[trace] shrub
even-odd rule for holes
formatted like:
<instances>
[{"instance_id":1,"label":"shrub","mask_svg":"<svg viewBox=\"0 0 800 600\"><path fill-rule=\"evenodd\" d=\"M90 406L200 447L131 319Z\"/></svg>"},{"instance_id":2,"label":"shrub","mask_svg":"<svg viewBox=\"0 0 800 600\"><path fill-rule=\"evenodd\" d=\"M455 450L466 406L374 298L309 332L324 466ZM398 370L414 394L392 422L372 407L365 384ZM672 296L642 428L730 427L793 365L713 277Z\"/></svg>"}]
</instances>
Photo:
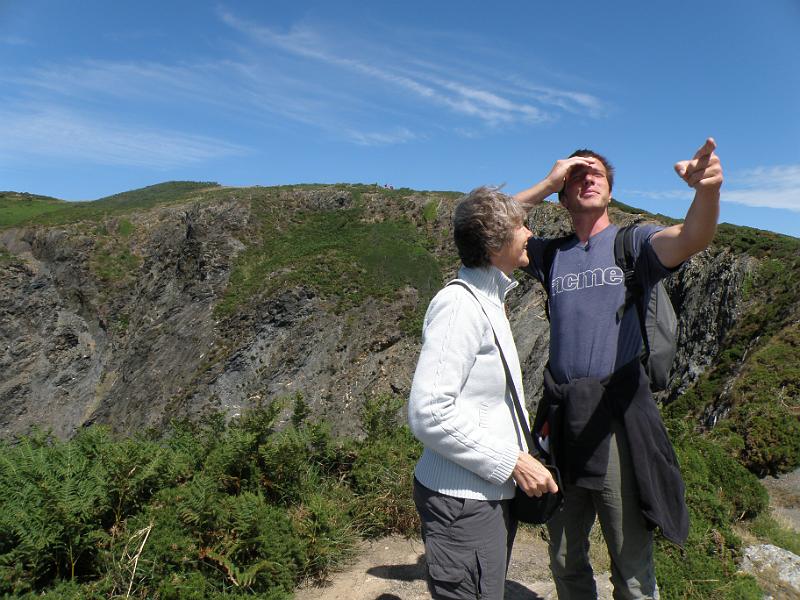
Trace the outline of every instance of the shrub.
<instances>
[{"instance_id":1,"label":"shrub","mask_svg":"<svg viewBox=\"0 0 800 600\"><path fill-rule=\"evenodd\" d=\"M87 429L72 443L59 442L43 435L24 438L14 447L3 447L0 459L0 529L0 592L21 592L45 586L58 579L82 579L95 574L93 562L97 545L108 536L101 525L109 513L110 506L104 468L91 453L92 444L82 445L86 437L98 434Z\"/></svg>"},{"instance_id":2,"label":"shrub","mask_svg":"<svg viewBox=\"0 0 800 600\"><path fill-rule=\"evenodd\" d=\"M359 447L358 456L351 471L351 484L359 499L356 509L356 520L361 530L368 536L377 536L395 532L413 536L419 529L418 517L412 498L413 468L423 449L406 425L400 426L398 422L398 413L404 401L396 396L380 395L366 399L361 411L362 428L367 437Z\"/></svg>"},{"instance_id":3,"label":"shrub","mask_svg":"<svg viewBox=\"0 0 800 600\"><path fill-rule=\"evenodd\" d=\"M742 543L730 527L732 523L758 515L766 508L768 499L766 491L754 476L716 444L700 436L688 434L676 437L676 450L686 486L686 494L690 515L690 527L689 538L683 550L660 538L656 547L656 571L663 598L677 599L692 598L747 598L760 599L762 594L752 577L738 575L735 561Z\"/></svg>"}]
</instances>

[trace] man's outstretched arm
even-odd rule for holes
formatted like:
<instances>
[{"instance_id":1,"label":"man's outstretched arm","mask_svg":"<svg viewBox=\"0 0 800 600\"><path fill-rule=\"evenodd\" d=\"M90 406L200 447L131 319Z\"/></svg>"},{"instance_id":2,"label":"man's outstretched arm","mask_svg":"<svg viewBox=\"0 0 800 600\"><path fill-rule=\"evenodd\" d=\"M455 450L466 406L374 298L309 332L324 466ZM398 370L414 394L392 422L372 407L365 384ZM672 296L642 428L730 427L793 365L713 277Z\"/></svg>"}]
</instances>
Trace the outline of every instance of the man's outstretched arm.
<instances>
[{"instance_id":1,"label":"man's outstretched arm","mask_svg":"<svg viewBox=\"0 0 800 600\"><path fill-rule=\"evenodd\" d=\"M571 158L558 160L553 167L548 175L541 181L533 186L514 195L513 198L522 205L524 209L529 211L535 206L539 204L550 195L558 192L563 189L566 176L571 168L576 165L593 166L597 160L591 157L576 156Z\"/></svg>"},{"instance_id":2,"label":"man's outstretched arm","mask_svg":"<svg viewBox=\"0 0 800 600\"><path fill-rule=\"evenodd\" d=\"M697 151L692 159L679 162L674 167L678 175L691 187L695 189L695 196L683 223L666 228L653 235L652 246L662 264L669 268L676 267L696 253L701 251L709 245L714 236L719 215L720 188L723 181L723 174L720 160L714 152L716 144L713 138L708 138L703 146Z\"/></svg>"}]
</instances>

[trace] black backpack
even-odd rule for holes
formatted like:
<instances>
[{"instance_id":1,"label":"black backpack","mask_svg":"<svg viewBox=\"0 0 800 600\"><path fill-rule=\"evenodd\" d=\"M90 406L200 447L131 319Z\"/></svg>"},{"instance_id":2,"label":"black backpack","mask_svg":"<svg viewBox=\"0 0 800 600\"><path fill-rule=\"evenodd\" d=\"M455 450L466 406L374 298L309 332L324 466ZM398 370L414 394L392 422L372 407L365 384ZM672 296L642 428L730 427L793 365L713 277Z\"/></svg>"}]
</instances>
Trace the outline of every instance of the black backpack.
<instances>
[{"instance_id":1,"label":"black backpack","mask_svg":"<svg viewBox=\"0 0 800 600\"><path fill-rule=\"evenodd\" d=\"M653 391L661 391L669 386L671 369L677 348L677 318L670 299L661 281L654 286L647 306L644 305L644 290L636 276L633 243L635 224L620 228L616 235L614 245L615 263L623 270L626 289L624 304L616 312L619 321L630 306L636 306L643 343L642 361L650 380L650 386ZM543 256L544 287L549 299L551 280L550 273L556 252L575 236L571 235L553 239L545 245ZM549 300L545 308L549 320Z\"/></svg>"}]
</instances>

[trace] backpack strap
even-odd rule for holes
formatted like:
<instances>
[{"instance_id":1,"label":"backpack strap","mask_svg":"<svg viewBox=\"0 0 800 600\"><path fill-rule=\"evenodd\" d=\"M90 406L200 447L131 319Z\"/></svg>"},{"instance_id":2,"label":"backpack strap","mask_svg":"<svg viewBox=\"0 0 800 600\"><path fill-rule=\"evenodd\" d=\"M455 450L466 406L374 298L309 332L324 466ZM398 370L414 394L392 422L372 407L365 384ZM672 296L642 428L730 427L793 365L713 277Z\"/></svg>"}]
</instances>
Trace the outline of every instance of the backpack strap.
<instances>
[{"instance_id":1,"label":"backpack strap","mask_svg":"<svg viewBox=\"0 0 800 600\"><path fill-rule=\"evenodd\" d=\"M615 263L624 271L625 301L616 312L617 322L621 321L622 317L629 306L636 305L641 334L645 351L645 359L650 355L649 341L646 331L646 310L644 304L644 289L636 275L636 260L634 252L634 233L637 225L629 225L618 230L615 238L614 247Z\"/></svg>"},{"instance_id":2,"label":"backpack strap","mask_svg":"<svg viewBox=\"0 0 800 600\"><path fill-rule=\"evenodd\" d=\"M549 301L551 289L551 272L556 252L573 238L575 234L569 234L564 236L548 240L544 246L542 267L543 277L542 283L546 293L547 297L545 305L545 310L548 321L550 320Z\"/></svg>"}]
</instances>

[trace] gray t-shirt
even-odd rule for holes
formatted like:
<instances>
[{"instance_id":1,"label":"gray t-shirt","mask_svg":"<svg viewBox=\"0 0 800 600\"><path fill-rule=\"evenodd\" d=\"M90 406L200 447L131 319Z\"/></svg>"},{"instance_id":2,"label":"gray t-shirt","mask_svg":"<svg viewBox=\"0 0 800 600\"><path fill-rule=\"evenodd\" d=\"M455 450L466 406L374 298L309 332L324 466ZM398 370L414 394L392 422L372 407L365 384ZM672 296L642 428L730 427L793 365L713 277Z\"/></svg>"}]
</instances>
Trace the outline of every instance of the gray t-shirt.
<instances>
[{"instance_id":1,"label":"gray t-shirt","mask_svg":"<svg viewBox=\"0 0 800 600\"><path fill-rule=\"evenodd\" d=\"M637 312L634 308L627 310L621 322L617 322L616 314L625 299L624 271L616 265L614 255L614 240L619 227L611 225L582 244L575 236L555 253L551 273L550 315L551 325L550 348L550 370L558 384L585 377L604 378L632 360L641 352L642 342ZM664 227L644 225L636 228L634 235L634 249L647 303L652 286L674 270L663 266L651 246L650 237ZM531 237L527 245L530 264L524 270L539 280L543 281L543 253L549 238Z\"/></svg>"}]
</instances>

